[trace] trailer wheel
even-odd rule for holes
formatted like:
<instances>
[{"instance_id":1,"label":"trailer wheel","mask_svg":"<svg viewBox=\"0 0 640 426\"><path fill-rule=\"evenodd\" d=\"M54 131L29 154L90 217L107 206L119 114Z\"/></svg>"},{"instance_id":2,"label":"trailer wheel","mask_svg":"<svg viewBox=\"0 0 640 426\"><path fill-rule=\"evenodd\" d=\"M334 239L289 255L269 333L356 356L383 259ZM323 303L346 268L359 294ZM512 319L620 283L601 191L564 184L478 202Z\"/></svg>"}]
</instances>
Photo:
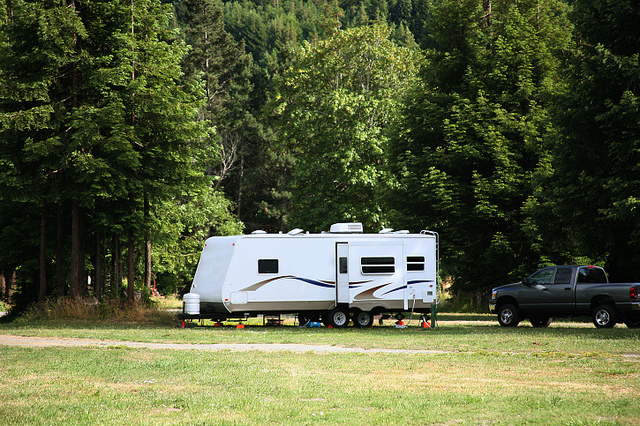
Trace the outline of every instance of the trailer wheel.
<instances>
[{"instance_id":1,"label":"trailer wheel","mask_svg":"<svg viewBox=\"0 0 640 426\"><path fill-rule=\"evenodd\" d=\"M308 325L312 320L311 316L309 314L305 313L299 313L298 316L298 321L300 326L302 327Z\"/></svg>"},{"instance_id":2,"label":"trailer wheel","mask_svg":"<svg viewBox=\"0 0 640 426\"><path fill-rule=\"evenodd\" d=\"M370 312L362 311L356 311L354 314L354 325L360 328L370 328L372 325L374 320L373 316Z\"/></svg>"},{"instance_id":3,"label":"trailer wheel","mask_svg":"<svg viewBox=\"0 0 640 426\"><path fill-rule=\"evenodd\" d=\"M597 328L610 328L614 327L617 322L617 312L613 306L608 304L598 305L593 311L592 314L592 320L594 324Z\"/></svg>"},{"instance_id":4,"label":"trailer wheel","mask_svg":"<svg viewBox=\"0 0 640 426\"><path fill-rule=\"evenodd\" d=\"M342 308L336 308L329 312L328 319L329 324L334 328L342 328L348 325L350 320L348 312Z\"/></svg>"}]
</instances>

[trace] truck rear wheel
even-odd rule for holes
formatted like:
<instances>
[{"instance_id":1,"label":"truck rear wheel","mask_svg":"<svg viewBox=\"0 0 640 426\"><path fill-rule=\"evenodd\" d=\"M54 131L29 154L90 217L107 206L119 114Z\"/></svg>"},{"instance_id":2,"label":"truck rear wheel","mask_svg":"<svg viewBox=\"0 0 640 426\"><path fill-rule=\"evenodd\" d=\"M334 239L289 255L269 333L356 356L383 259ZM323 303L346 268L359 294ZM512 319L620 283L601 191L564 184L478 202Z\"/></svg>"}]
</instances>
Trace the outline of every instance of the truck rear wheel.
<instances>
[{"instance_id":1,"label":"truck rear wheel","mask_svg":"<svg viewBox=\"0 0 640 426\"><path fill-rule=\"evenodd\" d=\"M610 328L614 327L617 322L617 312L614 306L607 304L597 306L592 313L592 320L594 324L597 328Z\"/></svg>"},{"instance_id":2,"label":"truck rear wheel","mask_svg":"<svg viewBox=\"0 0 640 426\"><path fill-rule=\"evenodd\" d=\"M530 321L533 327L537 328L541 328L548 327L551 323L551 317L540 316L538 317L534 317L530 318Z\"/></svg>"},{"instance_id":3,"label":"truck rear wheel","mask_svg":"<svg viewBox=\"0 0 640 426\"><path fill-rule=\"evenodd\" d=\"M349 324L350 318L347 310L340 308L336 308L329 312L327 320L329 324L334 328L341 328L345 327Z\"/></svg>"},{"instance_id":4,"label":"truck rear wheel","mask_svg":"<svg viewBox=\"0 0 640 426\"><path fill-rule=\"evenodd\" d=\"M629 328L631 329L635 329L640 328L640 317L636 317L638 318L629 318L624 321L625 325Z\"/></svg>"},{"instance_id":5,"label":"truck rear wheel","mask_svg":"<svg viewBox=\"0 0 640 426\"><path fill-rule=\"evenodd\" d=\"M516 327L519 323L521 319L520 311L518 307L512 304L506 304L499 307L497 312L498 320L501 326L508 327Z\"/></svg>"}]
</instances>

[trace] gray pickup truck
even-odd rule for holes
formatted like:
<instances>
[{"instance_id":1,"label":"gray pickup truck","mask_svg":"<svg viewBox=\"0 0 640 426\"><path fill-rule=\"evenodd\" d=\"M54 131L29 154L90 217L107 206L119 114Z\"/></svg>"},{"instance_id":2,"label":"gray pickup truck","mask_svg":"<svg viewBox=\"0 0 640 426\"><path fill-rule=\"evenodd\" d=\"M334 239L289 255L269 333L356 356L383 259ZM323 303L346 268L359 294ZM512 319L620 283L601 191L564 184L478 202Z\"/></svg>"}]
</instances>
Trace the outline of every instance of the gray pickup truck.
<instances>
[{"instance_id":1,"label":"gray pickup truck","mask_svg":"<svg viewBox=\"0 0 640 426\"><path fill-rule=\"evenodd\" d=\"M640 301L638 294L640 283L609 283L604 269L594 266L574 266L552 266L541 269L517 283L502 286L492 289L489 305L490 312L496 313L501 326L516 327L522 319L529 319L533 327L545 327L549 325L552 317L565 317L590 316L596 328L610 328L623 321L629 328L640 328Z\"/></svg>"}]
</instances>

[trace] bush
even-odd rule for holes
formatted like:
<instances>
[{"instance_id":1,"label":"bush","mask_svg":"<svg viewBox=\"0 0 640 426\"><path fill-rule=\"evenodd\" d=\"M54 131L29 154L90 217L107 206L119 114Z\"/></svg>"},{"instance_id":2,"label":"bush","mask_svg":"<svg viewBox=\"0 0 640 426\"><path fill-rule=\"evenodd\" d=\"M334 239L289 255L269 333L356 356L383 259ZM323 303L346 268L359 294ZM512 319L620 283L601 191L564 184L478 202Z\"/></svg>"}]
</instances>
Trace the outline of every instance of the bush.
<instances>
[{"instance_id":1,"label":"bush","mask_svg":"<svg viewBox=\"0 0 640 426\"><path fill-rule=\"evenodd\" d=\"M440 303L438 307L439 312L462 313L488 313L488 304L489 300L488 295L484 292L468 293L458 292L454 294L447 294Z\"/></svg>"},{"instance_id":2,"label":"bush","mask_svg":"<svg viewBox=\"0 0 640 426\"><path fill-rule=\"evenodd\" d=\"M140 301L132 303L117 299L112 299L99 301L94 298L75 300L67 298L61 298L53 300L49 300L44 303L36 303L31 305L21 317L27 321L46 320L86 321L127 322L151 324L176 324L176 319L174 315L158 308L157 304L150 302L150 298L144 298Z\"/></svg>"}]
</instances>

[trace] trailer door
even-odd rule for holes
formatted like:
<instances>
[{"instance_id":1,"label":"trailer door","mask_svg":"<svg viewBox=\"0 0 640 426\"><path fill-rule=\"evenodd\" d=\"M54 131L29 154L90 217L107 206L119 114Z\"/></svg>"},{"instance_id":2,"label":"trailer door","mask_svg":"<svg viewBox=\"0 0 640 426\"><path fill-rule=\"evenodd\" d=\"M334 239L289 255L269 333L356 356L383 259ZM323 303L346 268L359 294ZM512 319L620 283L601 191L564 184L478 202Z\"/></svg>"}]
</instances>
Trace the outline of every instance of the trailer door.
<instances>
[{"instance_id":1,"label":"trailer door","mask_svg":"<svg viewBox=\"0 0 640 426\"><path fill-rule=\"evenodd\" d=\"M348 261L349 247L347 242L336 242L336 304L346 304L350 303L349 286L349 274Z\"/></svg>"}]
</instances>

